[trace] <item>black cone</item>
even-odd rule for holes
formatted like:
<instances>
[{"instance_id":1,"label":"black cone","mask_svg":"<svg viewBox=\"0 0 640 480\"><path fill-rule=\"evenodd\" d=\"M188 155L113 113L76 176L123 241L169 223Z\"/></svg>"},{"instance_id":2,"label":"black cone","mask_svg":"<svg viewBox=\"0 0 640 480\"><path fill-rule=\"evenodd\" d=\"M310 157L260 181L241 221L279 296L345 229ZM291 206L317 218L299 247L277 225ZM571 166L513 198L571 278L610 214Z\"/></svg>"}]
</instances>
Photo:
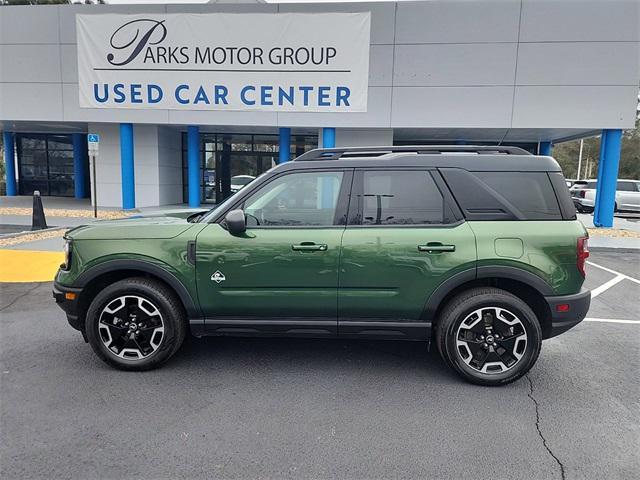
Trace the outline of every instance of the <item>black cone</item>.
<instances>
[{"instance_id":1,"label":"black cone","mask_svg":"<svg viewBox=\"0 0 640 480\"><path fill-rule=\"evenodd\" d=\"M48 228L46 222L46 220L41 197L39 191L35 191L33 197L33 207L32 222L32 226L31 230L39 230Z\"/></svg>"}]
</instances>

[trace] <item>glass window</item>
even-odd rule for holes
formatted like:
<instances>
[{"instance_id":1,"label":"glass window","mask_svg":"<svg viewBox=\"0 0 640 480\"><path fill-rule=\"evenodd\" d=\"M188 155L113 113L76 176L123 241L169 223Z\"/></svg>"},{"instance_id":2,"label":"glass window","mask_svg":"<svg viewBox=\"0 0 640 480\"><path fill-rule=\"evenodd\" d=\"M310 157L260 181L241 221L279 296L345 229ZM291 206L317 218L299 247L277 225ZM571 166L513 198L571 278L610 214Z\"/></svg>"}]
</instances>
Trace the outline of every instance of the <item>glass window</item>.
<instances>
[{"instance_id":1,"label":"glass window","mask_svg":"<svg viewBox=\"0 0 640 480\"><path fill-rule=\"evenodd\" d=\"M362 207L362 225L405 225L438 224L445 223L445 219L450 217L442 195L429 172L425 171L364 171L363 176L363 197L360 203Z\"/></svg>"},{"instance_id":2,"label":"glass window","mask_svg":"<svg viewBox=\"0 0 640 480\"><path fill-rule=\"evenodd\" d=\"M503 197L524 215L527 220L560 219L561 215L556 197L547 174L543 172L473 172L476 176L497 193Z\"/></svg>"},{"instance_id":3,"label":"glass window","mask_svg":"<svg viewBox=\"0 0 640 480\"><path fill-rule=\"evenodd\" d=\"M244 210L247 216L247 226L324 226L333 225L339 191L343 176L343 172L308 172L283 175L268 184L246 200Z\"/></svg>"},{"instance_id":4,"label":"glass window","mask_svg":"<svg viewBox=\"0 0 640 480\"><path fill-rule=\"evenodd\" d=\"M638 191L634 183L635 182L623 181L618 181L617 184L617 190L620 191L629 191L634 192Z\"/></svg>"}]
</instances>

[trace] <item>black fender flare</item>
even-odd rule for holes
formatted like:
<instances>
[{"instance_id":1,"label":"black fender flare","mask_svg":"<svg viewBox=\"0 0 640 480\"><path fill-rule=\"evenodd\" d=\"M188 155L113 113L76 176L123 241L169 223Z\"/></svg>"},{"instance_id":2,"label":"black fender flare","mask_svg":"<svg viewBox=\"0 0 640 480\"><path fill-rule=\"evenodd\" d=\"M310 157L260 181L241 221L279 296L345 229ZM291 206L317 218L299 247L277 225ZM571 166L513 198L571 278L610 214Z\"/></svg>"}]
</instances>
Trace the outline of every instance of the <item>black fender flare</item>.
<instances>
[{"instance_id":1,"label":"black fender flare","mask_svg":"<svg viewBox=\"0 0 640 480\"><path fill-rule=\"evenodd\" d=\"M539 292L542 297L556 295L552 288L538 275L522 269L510 266L482 266L461 271L450 277L439 285L430 296L425 305L422 318L433 321L435 314L445 297L453 290L463 284L477 279L490 278L499 278L515 280L525 284Z\"/></svg>"},{"instance_id":2,"label":"black fender flare","mask_svg":"<svg viewBox=\"0 0 640 480\"><path fill-rule=\"evenodd\" d=\"M127 270L135 270L143 272L159 278L175 291L185 308L188 318L201 317L199 308L190 293L179 279L171 272L154 263L138 259L117 259L115 260L107 260L83 272L76 280L73 286L79 288L83 288L96 278L106 273Z\"/></svg>"}]
</instances>

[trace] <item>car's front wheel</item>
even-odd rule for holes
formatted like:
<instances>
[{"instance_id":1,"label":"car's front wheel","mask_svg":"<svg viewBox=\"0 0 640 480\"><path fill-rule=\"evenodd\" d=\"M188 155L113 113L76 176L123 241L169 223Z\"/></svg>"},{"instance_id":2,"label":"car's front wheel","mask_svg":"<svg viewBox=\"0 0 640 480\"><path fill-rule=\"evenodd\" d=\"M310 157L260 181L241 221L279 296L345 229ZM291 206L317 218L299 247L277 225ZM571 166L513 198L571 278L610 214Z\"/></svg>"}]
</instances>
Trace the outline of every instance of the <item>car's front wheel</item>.
<instances>
[{"instance_id":1,"label":"car's front wheel","mask_svg":"<svg viewBox=\"0 0 640 480\"><path fill-rule=\"evenodd\" d=\"M444 308L437 325L436 334L437 347L444 360L463 377L473 383L484 385L500 385L512 382L527 373L537 360L541 346L542 334L539 322L535 314L526 303L511 293L497 288L481 287L466 291L453 298Z\"/></svg>"},{"instance_id":2,"label":"car's front wheel","mask_svg":"<svg viewBox=\"0 0 640 480\"><path fill-rule=\"evenodd\" d=\"M97 294L90 305L86 316L85 325L88 340L95 353L108 364L116 368L126 370L147 370L157 367L166 361L178 350L184 339L186 332L185 320L181 304L172 291L159 282L144 278L129 278L114 283Z\"/></svg>"}]
</instances>

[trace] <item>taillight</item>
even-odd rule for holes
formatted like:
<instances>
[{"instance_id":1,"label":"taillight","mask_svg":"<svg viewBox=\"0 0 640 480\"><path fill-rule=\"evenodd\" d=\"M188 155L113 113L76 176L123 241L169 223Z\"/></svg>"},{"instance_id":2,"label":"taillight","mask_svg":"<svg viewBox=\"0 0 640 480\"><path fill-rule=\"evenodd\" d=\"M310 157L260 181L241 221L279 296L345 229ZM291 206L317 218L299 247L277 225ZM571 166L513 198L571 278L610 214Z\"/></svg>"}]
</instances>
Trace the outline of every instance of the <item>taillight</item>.
<instances>
[{"instance_id":1,"label":"taillight","mask_svg":"<svg viewBox=\"0 0 640 480\"><path fill-rule=\"evenodd\" d=\"M580 237L577 241L577 255L576 264L579 271L583 277L586 277L585 266L586 259L589 257L588 241L588 237Z\"/></svg>"},{"instance_id":2,"label":"taillight","mask_svg":"<svg viewBox=\"0 0 640 480\"><path fill-rule=\"evenodd\" d=\"M586 191L583 189L579 191L579 197L581 198L585 198L586 196Z\"/></svg>"}]
</instances>

